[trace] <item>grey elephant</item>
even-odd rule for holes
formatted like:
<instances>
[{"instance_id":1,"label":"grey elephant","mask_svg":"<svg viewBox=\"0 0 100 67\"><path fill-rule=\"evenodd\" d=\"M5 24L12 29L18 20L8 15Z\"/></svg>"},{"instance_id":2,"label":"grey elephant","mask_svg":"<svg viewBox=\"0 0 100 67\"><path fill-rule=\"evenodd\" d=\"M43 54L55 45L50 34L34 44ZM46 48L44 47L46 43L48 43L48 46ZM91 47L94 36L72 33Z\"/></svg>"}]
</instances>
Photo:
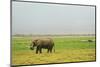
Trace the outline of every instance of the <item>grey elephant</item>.
<instances>
[{"instance_id":1,"label":"grey elephant","mask_svg":"<svg viewBox=\"0 0 100 67\"><path fill-rule=\"evenodd\" d=\"M33 50L34 50L34 47L36 47L36 54L37 54L39 53L37 52L42 53L42 49L47 49L47 53L52 53L53 48L54 48L54 52L55 52L54 43L52 39L50 38L40 38L42 39L37 39L33 40L30 46L30 49Z\"/></svg>"}]
</instances>

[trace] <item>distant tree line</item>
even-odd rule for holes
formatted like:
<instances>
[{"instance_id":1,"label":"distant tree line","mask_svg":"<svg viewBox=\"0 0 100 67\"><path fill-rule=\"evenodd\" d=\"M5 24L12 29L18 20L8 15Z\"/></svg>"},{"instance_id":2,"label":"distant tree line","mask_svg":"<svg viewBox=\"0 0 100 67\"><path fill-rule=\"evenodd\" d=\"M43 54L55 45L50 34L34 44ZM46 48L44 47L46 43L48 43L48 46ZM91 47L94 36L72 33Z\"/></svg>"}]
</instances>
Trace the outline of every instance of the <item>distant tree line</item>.
<instances>
[{"instance_id":1,"label":"distant tree line","mask_svg":"<svg viewBox=\"0 0 100 67\"><path fill-rule=\"evenodd\" d=\"M95 34L15 34L11 36L22 36L20 37L29 36L95 36Z\"/></svg>"}]
</instances>

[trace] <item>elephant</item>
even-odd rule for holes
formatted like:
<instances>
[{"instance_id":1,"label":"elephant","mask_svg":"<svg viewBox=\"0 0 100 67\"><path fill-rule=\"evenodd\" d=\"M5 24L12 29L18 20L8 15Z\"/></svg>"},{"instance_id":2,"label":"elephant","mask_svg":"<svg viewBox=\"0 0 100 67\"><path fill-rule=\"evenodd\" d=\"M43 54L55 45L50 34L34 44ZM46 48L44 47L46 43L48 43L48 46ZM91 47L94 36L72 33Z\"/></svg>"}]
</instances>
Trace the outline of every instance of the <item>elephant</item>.
<instances>
[{"instance_id":1,"label":"elephant","mask_svg":"<svg viewBox=\"0 0 100 67\"><path fill-rule=\"evenodd\" d=\"M54 43L52 39L50 38L43 38L39 39L41 38L33 40L32 39L32 44L31 42L30 49L33 50L34 50L34 47L36 47L36 54L37 54L39 53L37 52L42 53L42 49L47 49L47 53L52 53L53 48L55 53Z\"/></svg>"}]
</instances>

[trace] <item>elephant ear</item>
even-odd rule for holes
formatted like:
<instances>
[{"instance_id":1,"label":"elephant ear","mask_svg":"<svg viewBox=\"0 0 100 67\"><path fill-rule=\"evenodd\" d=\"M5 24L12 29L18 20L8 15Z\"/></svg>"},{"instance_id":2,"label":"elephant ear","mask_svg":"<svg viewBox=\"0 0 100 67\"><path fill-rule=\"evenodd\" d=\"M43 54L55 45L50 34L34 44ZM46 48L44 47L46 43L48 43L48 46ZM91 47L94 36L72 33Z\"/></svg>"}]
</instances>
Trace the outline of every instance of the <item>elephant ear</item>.
<instances>
[{"instance_id":1,"label":"elephant ear","mask_svg":"<svg viewBox=\"0 0 100 67\"><path fill-rule=\"evenodd\" d=\"M34 45L36 45L38 40L37 39L33 41Z\"/></svg>"}]
</instances>

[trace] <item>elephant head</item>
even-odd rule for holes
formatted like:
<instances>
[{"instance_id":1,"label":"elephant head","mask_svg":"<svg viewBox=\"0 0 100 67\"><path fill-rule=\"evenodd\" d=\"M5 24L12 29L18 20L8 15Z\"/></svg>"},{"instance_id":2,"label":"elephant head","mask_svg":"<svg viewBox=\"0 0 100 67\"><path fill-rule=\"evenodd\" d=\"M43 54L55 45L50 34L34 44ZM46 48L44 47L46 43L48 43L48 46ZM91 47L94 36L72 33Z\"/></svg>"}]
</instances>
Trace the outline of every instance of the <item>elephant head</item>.
<instances>
[{"instance_id":1,"label":"elephant head","mask_svg":"<svg viewBox=\"0 0 100 67\"><path fill-rule=\"evenodd\" d=\"M33 48L37 46L37 40L34 40L30 45L30 49L33 50L35 49Z\"/></svg>"}]
</instances>

